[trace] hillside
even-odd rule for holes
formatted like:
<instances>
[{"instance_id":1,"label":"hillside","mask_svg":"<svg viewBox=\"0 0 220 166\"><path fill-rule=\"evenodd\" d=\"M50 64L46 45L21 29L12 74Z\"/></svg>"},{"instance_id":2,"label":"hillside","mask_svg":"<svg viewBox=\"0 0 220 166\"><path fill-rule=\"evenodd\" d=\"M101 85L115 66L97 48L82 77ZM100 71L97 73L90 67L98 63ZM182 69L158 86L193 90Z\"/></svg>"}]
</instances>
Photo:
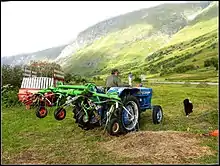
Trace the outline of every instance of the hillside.
<instances>
[{"instance_id":1,"label":"hillside","mask_svg":"<svg viewBox=\"0 0 220 166\"><path fill-rule=\"evenodd\" d=\"M146 59L151 65L147 66L158 70L158 72L153 71L154 74L160 72L160 76L165 75L168 80L179 80L202 81L200 80L209 81L218 81L218 73L214 66L204 67L204 62L212 58L216 59L216 63L218 60L218 19L218 15L217 11L218 5L217 3L213 3L206 8L201 11L188 25L173 36L168 44L162 49L147 57ZM186 68L191 65L191 68L185 69L182 72L177 70L181 68Z\"/></svg>"},{"instance_id":2,"label":"hillside","mask_svg":"<svg viewBox=\"0 0 220 166\"><path fill-rule=\"evenodd\" d=\"M16 55L12 56L2 56L1 59L1 64L16 65L22 65L27 64L32 60L43 60L52 61L58 57L63 49L67 46L65 45L61 46L55 47L40 51L32 53Z\"/></svg>"},{"instance_id":3,"label":"hillside","mask_svg":"<svg viewBox=\"0 0 220 166\"><path fill-rule=\"evenodd\" d=\"M149 33L148 36L155 33L159 30L163 33L163 32L167 34L171 35L176 32L187 24L187 20L184 18L196 11L200 11L210 3L210 1L199 3L191 3L181 4L181 6L177 4L165 4L161 5L151 8L135 11L122 15L100 22L95 25L90 27L83 31L79 34L74 42L67 47L62 55L57 58L57 61L62 61L64 62L63 58L67 60L69 59L69 57L82 47L85 47L91 44L95 41L111 33L126 29L134 25L139 24L148 24L154 27Z\"/></svg>"},{"instance_id":4,"label":"hillside","mask_svg":"<svg viewBox=\"0 0 220 166\"><path fill-rule=\"evenodd\" d=\"M131 12L126 14L115 17L114 18L103 21L93 26L88 28L80 33L77 38L78 43L82 43L85 41L86 44L91 44L94 40L106 35L110 33L125 29L133 25L138 24L149 24L153 26L155 30L159 30L166 33L171 34L175 33L185 25L186 25L186 20L184 20L183 15L188 15L195 12L195 11L199 11L208 6L210 2L210 1L199 3L188 3L179 5L177 4L165 4L150 8ZM173 30L172 28L174 24L175 25Z\"/></svg>"},{"instance_id":5,"label":"hillside","mask_svg":"<svg viewBox=\"0 0 220 166\"><path fill-rule=\"evenodd\" d=\"M205 72L214 69L210 67L204 70L204 62L207 58L216 57L217 53L217 29L218 31L217 19L218 15L217 10L218 6L217 2L207 2L205 6L203 2L199 3L173 4L165 4L154 7L155 8L144 9L126 14L100 23L92 27L81 33L82 36L87 34L88 44L84 47L80 48L62 63L65 70L73 73L87 76L100 75L101 77L105 77L113 67L117 67L125 74L131 71L135 74L144 74L148 76L160 76L172 73L177 74L175 67L182 66L198 59L195 65L199 71ZM172 72L167 72L162 69L163 68L162 64L169 61L175 57L174 64L179 58L179 63L169 67ZM110 24L108 27L106 23L117 20L115 24ZM214 70L211 76L216 77L216 71ZM99 34L96 30L96 28L100 29ZM89 44L91 40L93 44ZM154 56L154 60L150 58ZM194 18L190 17L194 15ZM184 73L189 71L183 71ZM106 26L107 28L102 28ZM89 33L91 31L94 33Z\"/></svg>"}]
</instances>

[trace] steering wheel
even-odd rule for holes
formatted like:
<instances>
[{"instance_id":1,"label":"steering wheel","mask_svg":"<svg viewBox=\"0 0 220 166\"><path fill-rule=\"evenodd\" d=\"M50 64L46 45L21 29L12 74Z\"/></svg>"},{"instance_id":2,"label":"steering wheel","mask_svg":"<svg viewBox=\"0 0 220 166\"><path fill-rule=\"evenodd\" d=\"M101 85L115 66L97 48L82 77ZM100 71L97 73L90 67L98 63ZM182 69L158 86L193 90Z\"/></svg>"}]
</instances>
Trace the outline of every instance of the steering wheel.
<instances>
[{"instance_id":1,"label":"steering wheel","mask_svg":"<svg viewBox=\"0 0 220 166\"><path fill-rule=\"evenodd\" d=\"M98 89L94 83L88 83L84 85L88 87L87 88L91 91L91 89L94 89L96 92Z\"/></svg>"}]
</instances>

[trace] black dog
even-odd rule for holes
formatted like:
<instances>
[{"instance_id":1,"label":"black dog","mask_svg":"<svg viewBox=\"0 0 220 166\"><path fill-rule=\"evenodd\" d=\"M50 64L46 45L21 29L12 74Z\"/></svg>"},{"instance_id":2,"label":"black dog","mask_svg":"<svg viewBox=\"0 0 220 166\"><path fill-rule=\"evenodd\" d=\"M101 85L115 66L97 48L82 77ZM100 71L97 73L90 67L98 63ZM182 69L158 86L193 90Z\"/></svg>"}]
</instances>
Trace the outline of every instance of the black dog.
<instances>
[{"instance_id":1,"label":"black dog","mask_svg":"<svg viewBox=\"0 0 220 166\"><path fill-rule=\"evenodd\" d=\"M193 106L192 102L188 99L186 99L182 102L184 103L184 108L186 116L188 117L189 114L193 112Z\"/></svg>"}]
</instances>

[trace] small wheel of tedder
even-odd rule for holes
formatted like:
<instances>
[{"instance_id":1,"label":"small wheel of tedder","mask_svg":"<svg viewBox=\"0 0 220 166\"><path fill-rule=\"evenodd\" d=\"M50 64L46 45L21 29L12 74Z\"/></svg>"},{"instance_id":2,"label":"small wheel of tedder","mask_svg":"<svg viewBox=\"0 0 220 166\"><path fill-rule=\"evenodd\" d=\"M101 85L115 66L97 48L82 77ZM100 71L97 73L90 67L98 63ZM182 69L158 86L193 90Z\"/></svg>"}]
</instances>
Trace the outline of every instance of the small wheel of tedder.
<instances>
[{"instance_id":1,"label":"small wheel of tedder","mask_svg":"<svg viewBox=\"0 0 220 166\"><path fill-rule=\"evenodd\" d=\"M36 111L36 115L38 118L42 118L46 117L48 112L46 108L43 106L41 106L37 108Z\"/></svg>"},{"instance_id":2,"label":"small wheel of tedder","mask_svg":"<svg viewBox=\"0 0 220 166\"><path fill-rule=\"evenodd\" d=\"M57 108L54 112L54 116L56 120L63 120L66 116L66 110L63 108Z\"/></svg>"},{"instance_id":3,"label":"small wheel of tedder","mask_svg":"<svg viewBox=\"0 0 220 166\"><path fill-rule=\"evenodd\" d=\"M119 135L121 131L121 127L118 119L116 118L112 118L107 126L107 132L111 135L115 136Z\"/></svg>"}]
</instances>

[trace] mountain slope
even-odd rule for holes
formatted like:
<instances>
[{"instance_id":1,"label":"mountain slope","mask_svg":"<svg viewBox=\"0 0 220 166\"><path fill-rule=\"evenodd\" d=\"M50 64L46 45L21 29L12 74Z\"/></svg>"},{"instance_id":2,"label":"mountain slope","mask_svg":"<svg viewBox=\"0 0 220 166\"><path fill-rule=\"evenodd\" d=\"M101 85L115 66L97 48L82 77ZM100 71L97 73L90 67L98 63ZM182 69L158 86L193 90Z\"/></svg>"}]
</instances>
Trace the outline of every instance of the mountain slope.
<instances>
[{"instance_id":1,"label":"mountain slope","mask_svg":"<svg viewBox=\"0 0 220 166\"><path fill-rule=\"evenodd\" d=\"M30 63L31 60L43 60L52 61L58 57L63 49L67 46L65 45L63 46L55 47L40 51L32 53L16 55L12 56L9 56L1 57L1 60L2 64L15 65L22 65Z\"/></svg>"},{"instance_id":2,"label":"mountain slope","mask_svg":"<svg viewBox=\"0 0 220 166\"><path fill-rule=\"evenodd\" d=\"M199 11L208 6L210 2L205 4L203 3L187 3L179 5L180 4L164 4L154 7L146 9L144 9L132 12L109 19L101 22L93 26L88 28L84 31L83 31L78 35L77 40L80 44L81 43L86 40L86 43L90 43L96 39L106 35L106 34L128 28L129 26L137 24L148 24L152 25L157 31L159 29L160 31L169 33L173 33L177 32L177 30L186 24L186 20L182 18L184 15L188 15L195 12L195 11ZM172 25L176 25L174 31L168 31L173 29L169 28L174 26Z\"/></svg>"},{"instance_id":3,"label":"mountain slope","mask_svg":"<svg viewBox=\"0 0 220 166\"><path fill-rule=\"evenodd\" d=\"M180 4L164 4L154 7L140 10L132 12L122 15L100 22L95 25L88 28L80 33L72 44L68 46L66 53L63 53L62 56L58 57L56 61L63 61L65 65L65 63L62 59L66 56L66 60L79 49L87 46L93 43L94 41L106 36L111 33L120 31L128 28L137 24L147 24L152 26L153 28L151 32L150 31L148 35L154 34L155 32L159 31L166 34L171 35L175 33L185 26L189 22L186 18L187 16L192 14L192 13L200 11L210 3L208 0L207 2L195 3L187 3L179 5Z\"/></svg>"},{"instance_id":4,"label":"mountain slope","mask_svg":"<svg viewBox=\"0 0 220 166\"><path fill-rule=\"evenodd\" d=\"M191 21L191 24L204 21L211 19L215 17L217 16L215 15L219 15L219 11L217 10L218 8L219 2L217 1L215 1L211 3L205 8L197 14L195 19Z\"/></svg>"},{"instance_id":5,"label":"mountain slope","mask_svg":"<svg viewBox=\"0 0 220 166\"><path fill-rule=\"evenodd\" d=\"M167 73L161 70L161 65L153 70L153 66L162 61L171 58L176 55L180 56L184 56L187 51L192 53L196 52L195 47L204 47L204 50L210 48L214 47L216 48L215 43L217 43L217 18L218 14L217 11L218 5L210 2L204 7L204 3L187 3L183 5L173 4L167 4L148 9L137 11L118 17L118 19L122 22L126 23L126 16L129 15L132 21L126 24L121 24L118 28L108 28L110 32L100 33L99 39L84 47L78 49L75 53L70 56L63 67L67 71L72 73L90 76L97 75L105 77L113 67L117 67L125 74L130 71L134 72L134 74L154 74ZM195 46L190 45L190 42L197 38L200 42L194 42ZM196 14L195 20L189 19L191 15L195 15ZM154 57L156 59L146 60L147 57ZM202 56L200 51L196 56ZM96 27L100 27L101 23L95 26ZM94 35L94 39L95 34L92 32L90 36ZM215 49L211 50L216 53L216 49ZM170 49L173 52L166 51ZM181 63L189 57L191 56L185 58ZM201 61L200 67L202 67L202 63ZM102 22L102 23L106 23L106 21ZM204 34L207 37L203 37Z\"/></svg>"},{"instance_id":6,"label":"mountain slope","mask_svg":"<svg viewBox=\"0 0 220 166\"><path fill-rule=\"evenodd\" d=\"M166 75L163 77L167 79L178 80L189 80L193 81L195 80L218 81L218 73L214 67L204 67L204 61L212 58L216 59L216 63L218 60L218 11L218 6L213 2L206 10L206 14L202 13L202 17L198 15L199 19L195 18L189 26L187 26L173 36L168 44L163 48L155 52L151 55L146 58L146 61L142 67L139 66L137 72L141 70L148 70L147 74L159 73L161 74L156 76L160 79L161 75ZM179 69L183 69L187 71L180 72ZM187 70L185 69L190 66L192 67ZM194 21L197 20L197 23ZM210 15L208 14L213 13Z\"/></svg>"}]
</instances>

